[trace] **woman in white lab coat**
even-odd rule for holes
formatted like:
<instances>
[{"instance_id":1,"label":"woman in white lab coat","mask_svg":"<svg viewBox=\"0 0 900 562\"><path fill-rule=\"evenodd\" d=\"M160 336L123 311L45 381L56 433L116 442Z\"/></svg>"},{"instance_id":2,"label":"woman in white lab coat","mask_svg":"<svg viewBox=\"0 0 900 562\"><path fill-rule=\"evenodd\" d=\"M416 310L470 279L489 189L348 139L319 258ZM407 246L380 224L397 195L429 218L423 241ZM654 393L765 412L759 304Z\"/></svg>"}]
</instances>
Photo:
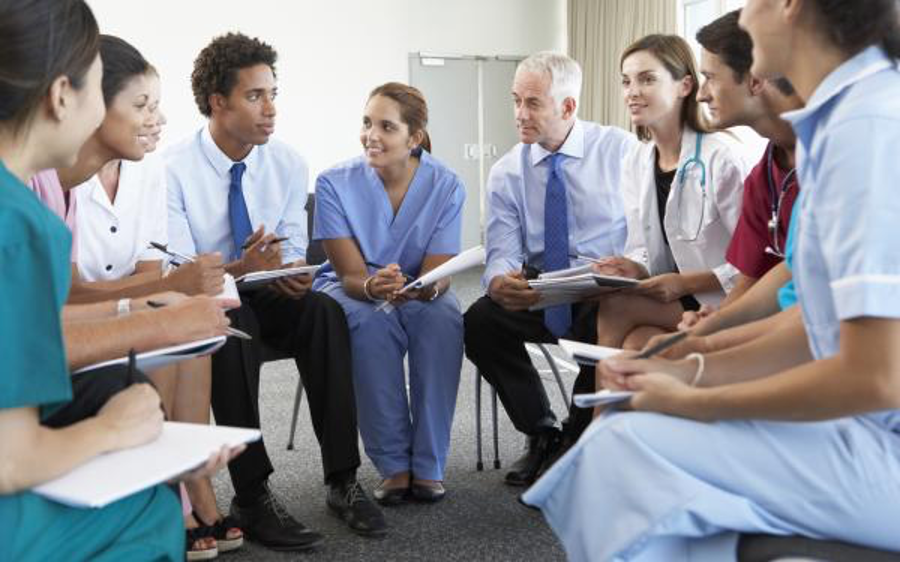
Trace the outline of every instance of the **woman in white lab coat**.
<instances>
[{"instance_id":1,"label":"woman in white lab coat","mask_svg":"<svg viewBox=\"0 0 900 562\"><path fill-rule=\"evenodd\" d=\"M625 101L639 138L644 142L627 153L622 170L622 186L628 230L625 256L601 259L601 272L641 279L638 287L602 298L598 312L598 344L616 347L639 348L652 336L675 328L685 310L697 310L701 304L716 305L730 290L738 270L726 262L725 254L740 213L743 185L743 166L727 145L724 133L710 133L702 120L696 94L699 86L695 64L689 46L682 38L672 35L648 35L627 48L621 58L622 84Z\"/></svg>"}]
</instances>

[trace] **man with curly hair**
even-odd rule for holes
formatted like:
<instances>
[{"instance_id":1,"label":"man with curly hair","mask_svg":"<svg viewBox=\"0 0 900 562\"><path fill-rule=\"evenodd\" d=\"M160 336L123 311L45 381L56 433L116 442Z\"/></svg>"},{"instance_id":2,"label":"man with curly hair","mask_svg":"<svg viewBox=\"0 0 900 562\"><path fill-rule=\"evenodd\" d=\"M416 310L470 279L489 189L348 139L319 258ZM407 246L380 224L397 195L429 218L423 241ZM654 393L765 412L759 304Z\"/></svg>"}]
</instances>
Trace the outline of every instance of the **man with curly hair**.
<instances>
[{"instance_id":1,"label":"man with curly hair","mask_svg":"<svg viewBox=\"0 0 900 562\"><path fill-rule=\"evenodd\" d=\"M308 239L305 207L308 191L308 168L302 157L284 143L270 138L274 131L277 87L275 72L276 53L270 45L236 32L215 38L196 58L191 82L197 106L209 123L167 152L170 248L182 254L221 252L227 271L236 277L251 272L304 264ZM347 523L351 530L365 536L384 535L386 521L356 480L356 470L360 464L348 327L341 306L326 294L310 291L311 276L285 277L259 290L242 294L242 306L231 314L232 323L253 335L253 341L231 339L213 358L212 407L218 424L248 427L260 427L258 399L261 356L260 342L294 358L304 385L324 467L328 508ZM323 537L298 523L277 500L267 483L273 468L261 440L229 466L236 495L230 509L248 538L275 550L302 550L318 545Z\"/></svg>"}]
</instances>

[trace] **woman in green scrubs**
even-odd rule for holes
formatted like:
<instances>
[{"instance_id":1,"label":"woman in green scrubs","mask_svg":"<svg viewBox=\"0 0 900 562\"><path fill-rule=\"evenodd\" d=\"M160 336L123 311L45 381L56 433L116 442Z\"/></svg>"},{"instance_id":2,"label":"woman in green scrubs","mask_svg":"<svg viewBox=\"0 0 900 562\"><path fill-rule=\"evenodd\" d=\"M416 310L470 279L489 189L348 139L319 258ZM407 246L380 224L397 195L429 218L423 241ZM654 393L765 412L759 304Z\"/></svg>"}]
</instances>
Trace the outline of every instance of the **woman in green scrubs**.
<instances>
[{"instance_id":1,"label":"woman in green scrubs","mask_svg":"<svg viewBox=\"0 0 900 562\"><path fill-rule=\"evenodd\" d=\"M56 430L40 425L41 417L72 397L59 317L69 285L71 236L63 223L40 203L24 183L38 170L73 165L80 146L99 124L104 114L101 87L102 66L98 54L98 26L90 10L82 0L23 0L0 3L0 135L0 383L0 562L55 559L78 560L183 560L184 534L178 497L166 486L156 486L100 509L78 509L51 502L28 490L57 477L99 454L148 442L161 432L162 416L157 393L147 384L133 385L112 397L95 416Z\"/></svg>"}]
</instances>

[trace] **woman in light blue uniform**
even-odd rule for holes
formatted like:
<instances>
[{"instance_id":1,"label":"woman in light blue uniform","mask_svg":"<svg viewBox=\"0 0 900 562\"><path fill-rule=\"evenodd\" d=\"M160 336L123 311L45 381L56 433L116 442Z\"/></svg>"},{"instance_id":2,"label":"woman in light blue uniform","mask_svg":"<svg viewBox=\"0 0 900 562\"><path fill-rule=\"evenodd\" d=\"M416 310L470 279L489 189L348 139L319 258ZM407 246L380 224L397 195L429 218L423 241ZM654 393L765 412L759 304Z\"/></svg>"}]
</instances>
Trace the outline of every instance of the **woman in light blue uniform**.
<instances>
[{"instance_id":1,"label":"woman in light blue uniform","mask_svg":"<svg viewBox=\"0 0 900 562\"><path fill-rule=\"evenodd\" d=\"M541 508L573 560L734 560L737 532L759 532L835 539L900 552L896 522L900 515L900 247L895 242L900 209L896 178L896 147L900 145L900 33L895 0L811 0L787 3L764 0L749 0L740 20L754 42L754 76L787 76L808 105L787 115L798 136L798 174L802 186L792 269L805 327L766 335L766 353L723 364L717 353L677 362L626 360L608 362L604 379L611 387L635 390L630 405L645 412L607 414L594 423L571 452L526 494L526 501ZM812 362L800 359L812 352Z\"/></svg>"},{"instance_id":2,"label":"woman in light blue uniform","mask_svg":"<svg viewBox=\"0 0 900 562\"><path fill-rule=\"evenodd\" d=\"M317 178L314 238L323 240L331 265L316 281L313 288L329 294L343 306L351 331L354 379L360 431L367 453L385 480L374 494L379 503L389 505L401 502L410 495L422 501L438 501L445 494L442 483L460 374L463 349L463 328L459 304L446 279L412 292L398 293L405 283L444 263L460 251L461 215L465 192L459 177L429 154L426 102L419 91L403 84L388 83L372 91L365 109L360 138L365 154L327 170ZM404 356L408 353L410 397L405 389ZM384 300L392 305L385 310L377 306Z\"/></svg>"}]
</instances>

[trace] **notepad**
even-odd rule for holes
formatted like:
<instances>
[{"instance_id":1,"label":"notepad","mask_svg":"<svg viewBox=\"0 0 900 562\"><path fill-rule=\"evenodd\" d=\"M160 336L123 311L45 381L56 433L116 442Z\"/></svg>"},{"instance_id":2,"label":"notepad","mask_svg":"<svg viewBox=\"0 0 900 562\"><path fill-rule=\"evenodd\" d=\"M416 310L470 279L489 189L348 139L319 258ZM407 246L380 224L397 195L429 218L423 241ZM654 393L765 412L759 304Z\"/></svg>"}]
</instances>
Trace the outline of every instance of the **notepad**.
<instances>
[{"instance_id":1,"label":"notepad","mask_svg":"<svg viewBox=\"0 0 900 562\"><path fill-rule=\"evenodd\" d=\"M600 405L605 405L628 400L633 396L634 392L630 391L613 391L608 389L604 389L595 393L581 394L577 394L573 396L573 403L580 408L591 408Z\"/></svg>"},{"instance_id":2,"label":"notepad","mask_svg":"<svg viewBox=\"0 0 900 562\"><path fill-rule=\"evenodd\" d=\"M486 256L486 252L483 246L478 245L463 252L406 285L398 292L402 294L410 290L418 289L434 283L444 278L452 276L485 263ZM393 306L389 302L384 302L377 307L377 310L384 310L387 314L393 310Z\"/></svg>"},{"instance_id":3,"label":"notepad","mask_svg":"<svg viewBox=\"0 0 900 562\"><path fill-rule=\"evenodd\" d=\"M552 306L577 302L593 297L602 295L613 290L634 286L638 284L637 280L623 277L602 275L591 272L579 273L563 276L555 275L556 271L528 281L530 287L540 294L540 301L529 309L532 310L540 310Z\"/></svg>"},{"instance_id":4,"label":"notepad","mask_svg":"<svg viewBox=\"0 0 900 562\"><path fill-rule=\"evenodd\" d=\"M99 508L160 483L165 482L185 472L203 465L212 454L218 451L224 446L233 447L258 440L261 435L260 430L234 427L165 422L160 437L148 444L101 455L74 469L67 474L33 489L34 493L63 504L78 507Z\"/></svg>"},{"instance_id":5,"label":"notepad","mask_svg":"<svg viewBox=\"0 0 900 562\"><path fill-rule=\"evenodd\" d=\"M273 270L267 270L250 273L239 277L236 279L238 291L243 291L256 290L268 284L277 279L301 275L312 275L321 267L317 265L306 265L304 266L291 267Z\"/></svg>"},{"instance_id":6,"label":"notepad","mask_svg":"<svg viewBox=\"0 0 900 562\"><path fill-rule=\"evenodd\" d=\"M593 365L600 361L619 354L624 351L621 349L595 345L564 339L559 339L558 344L566 354L580 364L589 365Z\"/></svg>"},{"instance_id":7,"label":"notepad","mask_svg":"<svg viewBox=\"0 0 900 562\"><path fill-rule=\"evenodd\" d=\"M148 351L136 354L136 368L146 371L157 369L173 363L211 354L218 350L225 342L227 338L223 335ZM77 375L97 369L114 365L125 365L128 361L128 356L118 358L90 365L74 371L71 375Z\"/></svg>"}]
</instances>

